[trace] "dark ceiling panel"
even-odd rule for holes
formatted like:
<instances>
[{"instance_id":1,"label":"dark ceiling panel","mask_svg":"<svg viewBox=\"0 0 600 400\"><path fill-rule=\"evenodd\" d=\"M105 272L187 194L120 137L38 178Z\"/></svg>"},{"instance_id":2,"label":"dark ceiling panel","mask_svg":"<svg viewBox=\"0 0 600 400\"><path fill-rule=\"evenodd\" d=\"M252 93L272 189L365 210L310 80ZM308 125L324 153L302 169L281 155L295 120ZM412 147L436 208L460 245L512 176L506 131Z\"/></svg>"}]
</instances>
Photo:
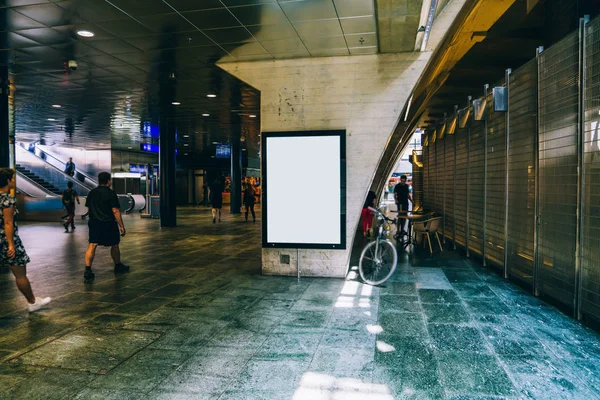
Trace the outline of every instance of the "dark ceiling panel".
<instances>
[{"instance_id":1,"label":"dark ceiling panel","mask_svg":"<svg viewBox=\"0 0 600 400\"><path fill-rule=\"evenodd\" d=\"M152 15L173 13L173 9L166 3L161 0L106 0L106 2L111 4L127 13L135 18ZM97 2L101 0L93 0Z\"/></svg>"},{"instance_id":2,"label":"dark ceiling panel","mask_svg":"<svg viewBox=\"0 0 600 400\"><path fill-rule=\"evenodd\" d=\"M100 22L96 24L113 35L117 36L121 38L140 37L149 35L153 34L153 31L147 27L131 19L124 20L116 21Z\"/></svg>"},{"instance_id":3,"label":"dark ceiling panel","mask_svg":"<svg viewBox=\"0 0 600 400\"><path fill-rule=\"evenodd\" d=\"M209 30L204 31L207 36L214 41L219 44L224 43L230 43L251 42L256 40L248 30L244 27L237 27L233 28L225 28L221 29Z\"/></svg>"},{"instance_id":4,"label":"dark ceiling panel","mask_svg":"<svg viewBox=\"0 0 600 400\"><path fill-rule=\"evenodd\" d=\"M186 18L192 22L198 29L211 29L227 27L236 27L241 25L228 9L224 8L219 9L207 10L202 11L186 12L181 14Z\"/></svg>"},{"instance_id":5,"label":"dark ceiling panel","mask_svg":"<svg viewBox=\"0 0 600 400\"><path fill-rule=\"evenodd\" d=\"M180 0L165 0L168 4L179 12L199 10L206 10L210 9L223 8L223 5L220 0L202 0L198 1Z\"/></svg>"},{"instance_id":6,"label":"dark ceiling panel","mask_svg":"<svg viewBox=\"0 0 600 400\"><path fill-rule=\"evenodd\" d=\"M241 23L245 25L276 25L283 24L288 21L286 16L279 5L275 3L270 4L262 4L251 6L234 7L229 9Z\"/></svg>"},{"instance_id":7,"label":"dark ceiling panel","mask_svg":"<svg viewBox=\"0 0 600 400\"><path fill-rule=\"evenodd\" d=\"M39 28L44 27L44 25L24 15L17 12L12 9L7 9L7 29L10 31L14 31L26 29Z\"/></svg>"},{"instance_id":8,"label":"dark ceiling panel","mask_svg":"<svg viewBox=\"0 0 600 400\"><path fill-rule=\"evenodd\" d=\"M35 29L22 30L17 33L22 36L44 45L50 45L61 44L65 42L65 35L53 29L49 28L37 28Z\"/></svg>"},{"instance_id":9,"label":"dark ceiling panel","mask_svg":"<svg viewBox=\"0 0 600 400\"><path fill-rule=\"evenodd\" d=\"M279 3L289 19L292 21L298 21L320 19L336 18L338 17L334 6L332 0L301 0L299 1L295 0L293 1L280 1Z\"/></svg>"},{"instance_id":10,"label":"dark ceiling panel","mask_svg":"<svg viewBox=\"0 0 600 400\"><path fill-rule=\"evenodd\" d=\"M48 27L71 24L81 22L81 19L78 17L76 12L69 11L60 7L56 4L45 4L41 5L35 5L15 8L14 10L19 13Z\"/></svg>"}]
</instances>

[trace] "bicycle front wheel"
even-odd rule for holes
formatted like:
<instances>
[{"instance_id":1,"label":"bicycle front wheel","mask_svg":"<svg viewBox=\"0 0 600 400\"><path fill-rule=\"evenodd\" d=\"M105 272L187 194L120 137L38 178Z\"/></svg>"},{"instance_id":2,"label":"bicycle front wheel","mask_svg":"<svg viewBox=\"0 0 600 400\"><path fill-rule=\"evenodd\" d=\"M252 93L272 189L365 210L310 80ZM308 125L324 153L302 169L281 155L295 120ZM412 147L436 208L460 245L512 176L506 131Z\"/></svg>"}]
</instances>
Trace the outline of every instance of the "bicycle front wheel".
<instances>
[{"instance_id":1,"label":"bicycle front wheel","mask_svg":"<svg viewBox=\"0 0 600 400\"><path fill-rule=\"evenodd\" d=\"M365 283L372 285L378 285L386 281L394 273L397 263L397 251L391 242L387 240L381 240L377 247L377 239L366 245L361 254L359 264L359 272L362 279Z\"/></svg>"}]
</instances>

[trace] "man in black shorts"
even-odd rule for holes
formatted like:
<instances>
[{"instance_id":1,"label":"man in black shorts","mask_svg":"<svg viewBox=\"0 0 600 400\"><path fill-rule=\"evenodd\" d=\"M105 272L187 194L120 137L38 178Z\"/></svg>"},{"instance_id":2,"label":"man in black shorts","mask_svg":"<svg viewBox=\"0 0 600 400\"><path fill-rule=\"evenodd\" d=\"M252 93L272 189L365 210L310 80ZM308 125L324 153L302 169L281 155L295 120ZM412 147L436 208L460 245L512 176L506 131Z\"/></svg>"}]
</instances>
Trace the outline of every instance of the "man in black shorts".
<instances>
[{"instance_id":1,"label":"man in black shorts","mask_svg":"<svg viewBox=\"0 0 600 400\"><path fill-rule=\"evenodd\" d=\"M400 183L397 184L394 189L394 196L395 202L398 208L398 212L399 216L405 214L409 208L408 204L409 200L412 204L412 197L410 193L409 187L406 183L407 179L407 175L402 175L400 179ZM398 229L397 238L401 238L402 236L406 235L405 228L406 219L402 218L398 218Z\"/></svg>"},{"instance_id":2,"label":"man in black shorts","mask_svg":"<svg viewBox=\"0 0 600 400\"><path fill-rule=\"evenodd\" d=\"M125 236L126 232L120 212L120 204L117 196L111 189L111 175L107 172L103 172L98 175L99 186L88 193L85 206L88 207L89 217L89 244L86 251L85 262L84 282L90 282L94 280L94 274L91 269L95 254L98 245L111 247L111 256L115 264L114 273L123 273L129 271L129 267L121 263L119 245L120 237Z\"/></svg>"}]
</instances>

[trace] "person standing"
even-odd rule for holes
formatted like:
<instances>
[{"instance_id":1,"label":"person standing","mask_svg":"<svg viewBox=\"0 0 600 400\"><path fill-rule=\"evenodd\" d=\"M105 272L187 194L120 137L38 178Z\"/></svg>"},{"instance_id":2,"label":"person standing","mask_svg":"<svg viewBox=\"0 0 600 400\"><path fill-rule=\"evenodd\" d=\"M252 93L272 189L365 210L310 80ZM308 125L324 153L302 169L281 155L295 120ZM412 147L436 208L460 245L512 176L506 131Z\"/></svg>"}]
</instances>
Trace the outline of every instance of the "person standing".
<instances>
[{"instance_id":1,"label":"person standing","mask_svg":"<svg viewBox=\"0 0 600 400\"><path fill-rule=\"evenodd\" d=\"M71 177L74 176L76 166L72 159L72 157L70 157L68 161L65 165L65 169L64 172Z\"/></svg>"},{"instance_id":2,"label":"person standing","mask_svg":"<svg viewBox=\"0 0 600 400\"><path fill-rule=\"evenodd\" d=\"M71 225L73 232L75 229L74 221L75 213L75 201L80 204L79 198L77 192L73 188L73 182L69 181L67 184L67 189L63 193L62 198L62 202L64 206L67 213L67 219L64 225L65 229L65 233L69 232L68 226Z\"/></svg>"},{"instance_id":3,"label":"person standing","mask_svg":"<svg viewBox=\"0 0 600 400\"><path fill-rule=\"evenodd\" d=\"M0 168L0 263L7 265L15 277L17 287L27 300L28 312L35 312L51 302L51 297L39 299L34 296L31 286L26 274L26 266L30 261L18 233L18 228L14 217L19 214L16 205L16 198L9 193L16 187L15 171L8 168Z\"/></svg>"},{"instance_id":4,"label":"person standing","mask_svg":"<svg viewBox=\"0 0 600 400\"><path fill-rule=\"evenodd\" d=\"M377 196L374 191L369 191L364 205L361 213L363 225L363 231L364 237L368 237L370 233L371 228L373 219L373 212L368 207L376 208L375 200Z\"/></svg>"},{"instance_id":5,"label":"person standing","mask_svg":"<svg viewBox=\"0 0 600 400\"><path fill-rule=\"evenodd\" d=\"M125 236L126 232L123 222L120 210L120 204L117 196L111 188L111 175L107 172L101 172L98 176L99 186L88 193L85 206L89 209L89 217L88 225L89 229L89 244L86 251L85 258L85 263L84 282L88 283L94 281L95 275L92 270L92 265L97 247L99 245L111 248L111 256L114 262L114 273L124 273L129 271L129 267L121 263L119 246L120 238Z\"/></svg>"},{"instance_id":6,"label":"person standing","mask_svg":"<svg viewBox=\"0 0 600 400\"><path fill-rule=\"evenodd\" d=\"M406 182L407 180L407 176L403 174L400 178L400 182L395 186L394 191L394 199L396 204L398 208L398 212L399 216L404 215L408 212L409 208L408 201L413 202L409 187ZM400 238L407 234L405 230L406 218L398 218L398 232L395 238Z\"/></svg>"},{"instance_id":7,"label":"person standing","mask_svg":"<svg viewBox=\"0 0 600 400\"><path fill-rule=\"evenodd\" d=\"M249 210L251 213L253 218L253 222L256 223L256 216L254 208L255 204L255 197L256 193L254 188L249 179L247 179L244 187L243 198L243 203L245 207L245 219L246 223L248 220Z\"/></svg>"},{"instance_id":8,"label":"person standing","mask_svg":"<svg viewBox=\"0 0 600 400\"><path fill-rule=\"evenodd\" d=\"M210 187L209 196L211 203L212 211L213 223L216 223L217 214L218 212L218 221L221 222L221 212L223 200L223 195L222 195L224 188L221 178L217 178Z\"/></svg>"}]
</instances>

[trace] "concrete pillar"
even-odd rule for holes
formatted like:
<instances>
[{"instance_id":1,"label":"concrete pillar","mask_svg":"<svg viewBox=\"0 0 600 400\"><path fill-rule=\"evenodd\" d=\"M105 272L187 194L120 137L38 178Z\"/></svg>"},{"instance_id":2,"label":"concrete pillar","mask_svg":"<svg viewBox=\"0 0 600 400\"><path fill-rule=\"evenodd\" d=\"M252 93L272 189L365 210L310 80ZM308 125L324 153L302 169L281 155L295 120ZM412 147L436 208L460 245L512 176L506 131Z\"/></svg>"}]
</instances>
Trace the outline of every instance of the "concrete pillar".
<instances>
[{"instance_id":1,"label":"concrete pillar","mask_svg":"<svg viewBox=\"0 0 600 400\"><path fill-rule=\"evenodd\" d=\"M241 212L242 199L241 186L242 173L241 154L241 122L238 114L232 114L231 119L231 132L230 136L231 156L231 174L230 197L230 210L231 214L240 214Z\"/></svg>"},{"instance_id":2,"label":"concrete pillar","mask_svg":"<svg viewBox=\"0 0 600 400\"><path fill-rule=\"evenodd\" d=\"M163 227L176 227L176 162L175 158L176 144L175 138L176 134L175 121L171 118L162 118L160 126L160 138L159 167L160 173L159 177L160 181L160 225Z\"/></svg>"},{"instance_id":3,"label":"concrete pillar","mask_svg":"<svg viewBox=\"0 0 600 400\"><path fill-rule=\"evenodd\" d=\"M261 130L266 132L346 129L347 186L346 242L349 246L344 250L326 250L302 249L300 262L302 266L303 276L321 276L342 277L346 275L351 247L365 199L381 156L399 120L402 109L430 57L430 53L403 53L345 57L322 57L318 58L230 63L219 63L218 66L261 91ZM282 249L262 248L262 270L264 274L297 276L297 249ZM280 261L287 260L292 260L288 263Z\"/></svg>"}]
</instances>

